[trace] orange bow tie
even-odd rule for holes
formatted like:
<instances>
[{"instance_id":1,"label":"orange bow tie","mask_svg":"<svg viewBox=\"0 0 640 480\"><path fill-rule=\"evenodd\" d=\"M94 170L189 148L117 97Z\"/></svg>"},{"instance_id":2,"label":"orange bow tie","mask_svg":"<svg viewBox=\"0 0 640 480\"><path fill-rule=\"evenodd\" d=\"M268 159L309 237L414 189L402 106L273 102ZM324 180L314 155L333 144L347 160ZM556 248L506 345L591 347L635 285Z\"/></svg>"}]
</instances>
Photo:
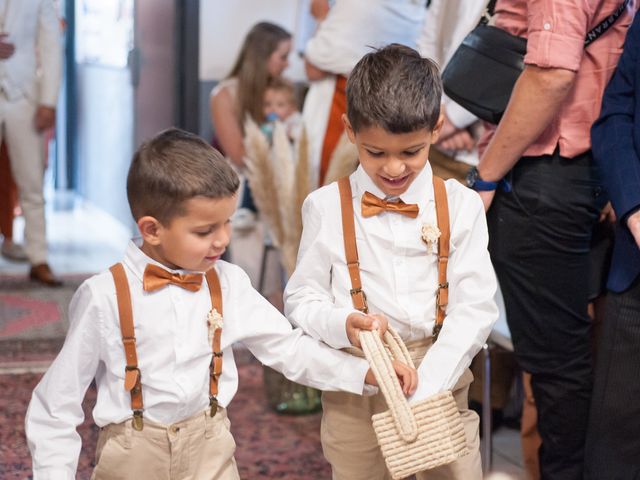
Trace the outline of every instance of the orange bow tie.
<instances>
[{"instance_id":1,"label":"orange bow tie","mask_svg":"<svg viewBox=\"0 0 640 480\"><path fill-rule=\"evenodd\" d=\"M375 216L383 211L395 212L412 218L416 218L419 212L419 208L417 204L407 204L400 200L397 202L390 202L379 198L369 192L365 192L361 199L362 216L365 217Z\"/></svg>"},{"instance_id":2,"label":"orange bow tie","mask_svg":"<svg viewBox=\"0 0 640 480\"><path fill-rule=\"evenodd\" d=\"M172 273L156 265L151 264L147 264L143 277L143 289L147 292L152 292L160 289L169 284L177 285L189 291L196 292L201 288L203 276L202 274L182 274Z\"/></svg>"}]
</instances>

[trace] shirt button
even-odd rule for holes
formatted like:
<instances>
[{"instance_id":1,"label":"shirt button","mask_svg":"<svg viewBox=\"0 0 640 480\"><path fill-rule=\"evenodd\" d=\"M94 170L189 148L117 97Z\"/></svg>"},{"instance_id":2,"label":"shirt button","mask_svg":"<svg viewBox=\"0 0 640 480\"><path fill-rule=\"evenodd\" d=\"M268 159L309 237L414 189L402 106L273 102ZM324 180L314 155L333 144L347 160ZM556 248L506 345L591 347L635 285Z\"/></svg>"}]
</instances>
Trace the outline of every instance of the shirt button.
<instances>
[{"instance_id":1,"label":"shirt button","mask_svg":"<svg viewBox=\"0 0 640 480\"><path fill-rule=\"evenodd\" d=\"M550 30L551 28L551 23L546 22L543 26L544 30Z\"/></svg>"}]
</instances>

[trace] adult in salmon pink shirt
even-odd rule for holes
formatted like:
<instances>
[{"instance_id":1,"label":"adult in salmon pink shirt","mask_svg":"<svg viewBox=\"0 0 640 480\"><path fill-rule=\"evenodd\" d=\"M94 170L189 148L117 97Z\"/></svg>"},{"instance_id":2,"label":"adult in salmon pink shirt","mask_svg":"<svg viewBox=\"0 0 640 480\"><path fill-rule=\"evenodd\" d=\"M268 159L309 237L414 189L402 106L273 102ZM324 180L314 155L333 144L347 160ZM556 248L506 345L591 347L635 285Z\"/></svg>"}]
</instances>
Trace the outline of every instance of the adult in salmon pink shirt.
<instances>
[{"instance_id":1,"label":"adult in salmon pink shirt","mask_svg":"<svg viewBox=\"0 0 640 480\"><path fill-rule=\"evenodd\" d=\"M599 113L604 89L618 63L627 31L637 7L638 0L627 0L617 22L589 46L585 47L587 33L623 5L623 0L498 0L496 7L496 26L527 39L524 71L516 83L507 109L497 129L487 132L486 147L477 168L481 185L506 179L511 183L512 191L488 190L479 192L488 210L491 255L502 290L517 358L524 370L531 373L534 398L538 409L538 426L542 440L540 466L542 479L577 480L583 477L584 443L592 386L591 326L587 312L589 268L589 248L592 229L607 200L592 159L589 131Z\"/></svg>"}]
</instances>

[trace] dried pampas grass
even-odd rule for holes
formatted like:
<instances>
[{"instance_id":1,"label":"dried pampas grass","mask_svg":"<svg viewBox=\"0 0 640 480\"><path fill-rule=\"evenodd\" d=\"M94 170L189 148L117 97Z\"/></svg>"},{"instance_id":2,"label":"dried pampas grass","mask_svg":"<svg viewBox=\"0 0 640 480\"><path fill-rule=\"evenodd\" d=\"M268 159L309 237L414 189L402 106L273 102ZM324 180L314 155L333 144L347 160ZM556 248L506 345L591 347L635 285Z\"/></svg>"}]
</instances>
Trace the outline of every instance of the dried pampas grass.
<instances>
[{"instance_id":1,"label":"dried pampas grass","mask_svg":"<svg viewBox=\"0 0 640 480\"><path fill-rule=\"evenodd\" d=\"M329 165L324 180L324 185L327 185L343 177L351 175L356 169L358 165L358 155L356 146L349 141L346 130L341 136L333 152L329 161Z\"/></svg>"},{"instance_id":2,"label":"dried pampas grass","mask_svg":"<svg viewBox=\"0 0 640 480\"><path fill-rule=\"evenodd\" d=\"M288 276L292 274L295 267L302 228L301 210L304 200L311 190L307 135L304 128L295 148L290 143L284 127L279 121L275 123L271 148L267 139L255 122L248 117L245 123L245 141L247 172L247 176L254 198L262 219L272 233L274 245L281 251L281 262Z\"/></svg>"}]
</instances>

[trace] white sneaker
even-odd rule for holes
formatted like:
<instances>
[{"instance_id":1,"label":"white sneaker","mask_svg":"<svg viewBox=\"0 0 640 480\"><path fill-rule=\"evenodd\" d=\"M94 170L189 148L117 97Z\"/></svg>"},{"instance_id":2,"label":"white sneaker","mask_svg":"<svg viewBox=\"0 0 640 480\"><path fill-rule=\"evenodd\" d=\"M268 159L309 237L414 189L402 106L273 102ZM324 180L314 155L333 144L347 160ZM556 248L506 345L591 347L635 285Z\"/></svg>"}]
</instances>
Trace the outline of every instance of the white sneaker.
<instances>
[{"instance_id":1,"label":"white sneaker","mask_svg":"<svg viewBox=\"0 0 640 480\"><path fill-rule=\"evenodd\" d=\"M256 226L256 214L252 211L246 208L240 208L232 215L231 222L234 230L241 232L247 232L253 230Z\"/></svg>"},{"instance_id":2,"label":"white sneaker","mask_svg":"<svg viewBox=\"0 0 640 480\"><path fill-rule=\"evenodd\" d=\"M22 245L15 243L11 240L5 239L0 250L2 255L7 259L20 262L28 260L27 256Z\"/></svg>"}]
</instances>

